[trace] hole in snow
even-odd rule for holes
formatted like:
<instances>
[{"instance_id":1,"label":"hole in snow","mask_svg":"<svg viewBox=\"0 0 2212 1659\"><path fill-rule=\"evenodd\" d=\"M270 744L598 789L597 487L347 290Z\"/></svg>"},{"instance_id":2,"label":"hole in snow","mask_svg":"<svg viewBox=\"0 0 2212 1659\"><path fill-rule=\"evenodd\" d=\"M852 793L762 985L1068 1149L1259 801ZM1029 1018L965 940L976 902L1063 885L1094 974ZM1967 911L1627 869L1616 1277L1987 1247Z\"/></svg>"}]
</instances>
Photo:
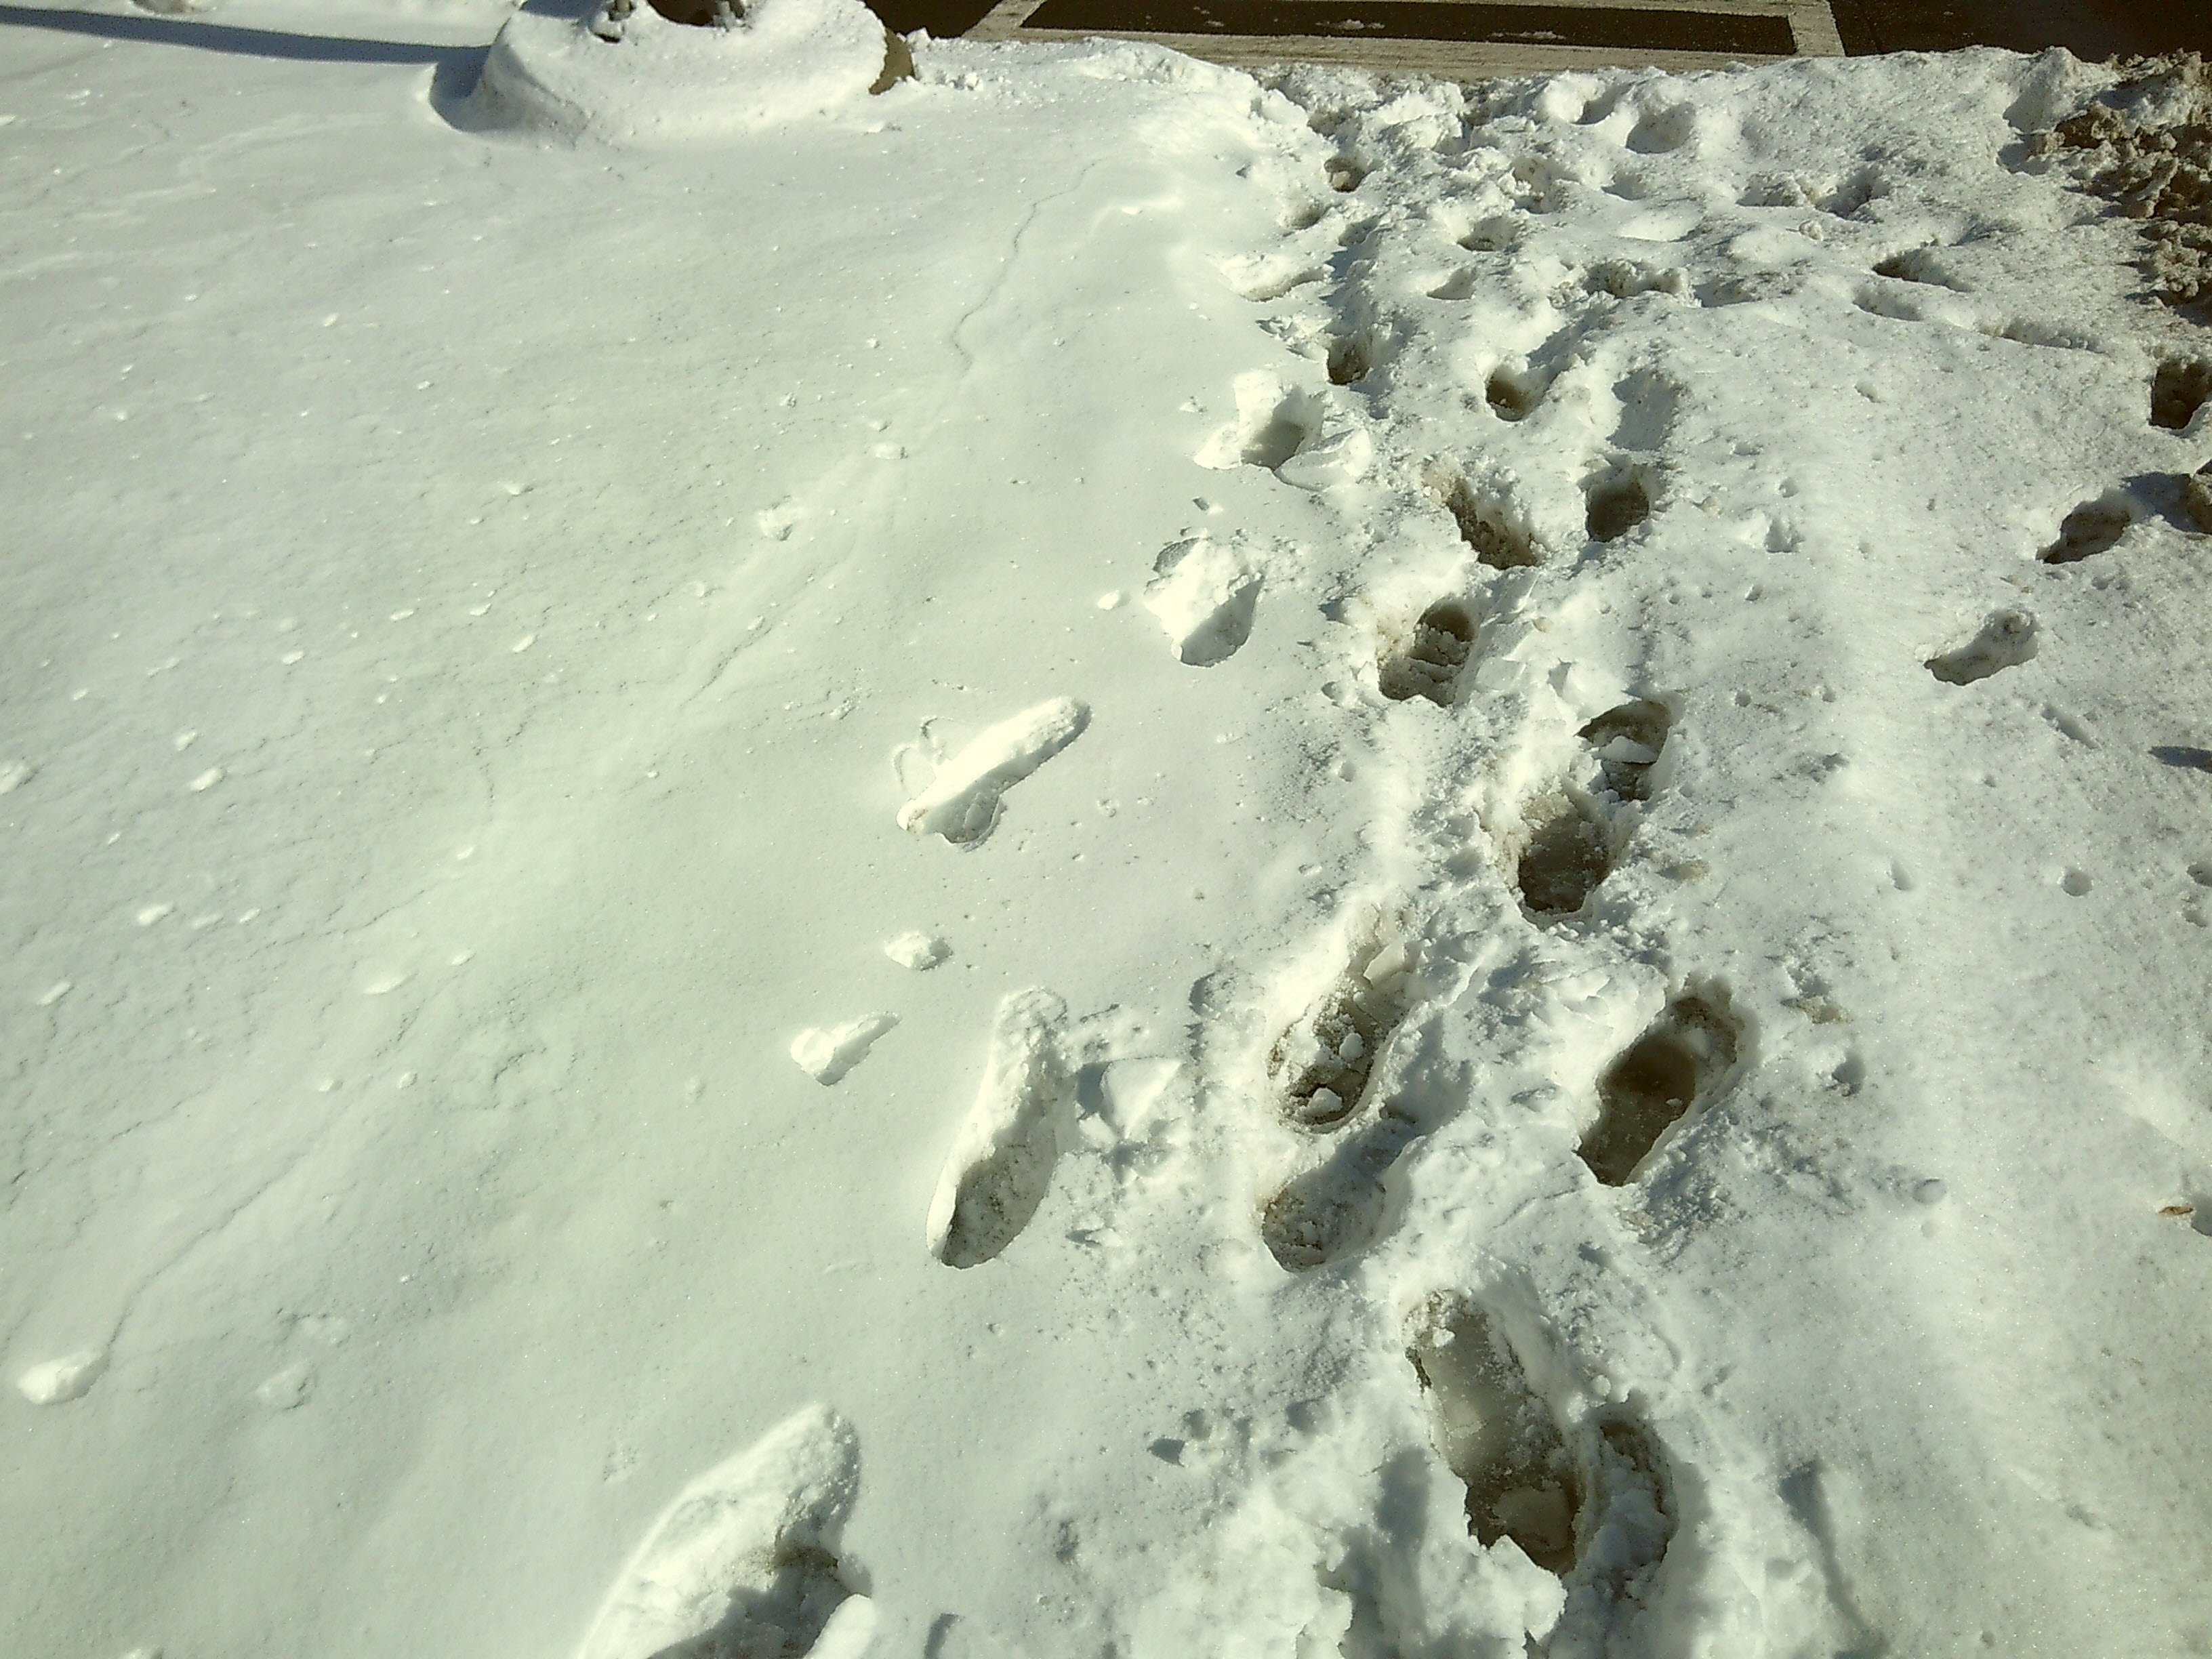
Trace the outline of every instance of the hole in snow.
<instances>
[{"instance_id":1,"label":"hole in snow","mask_svg":"<svg viewBox=\"0 0 2212 1659\"><path fill-rule=\"evenodd\" d=\"M1614 1060L1598 1080L1598 1115L1577 1150L1601 1184L1626 1185L1668 1129L1692 1109L1717 1078L1735 1061L1738 1028L1723 1000L1694 994L1676 998L1646 1032Z\"/></svg>"},{"instance_id":2,"label":"hole in snow","mask_svg":"<svg viewBox=\"0 0 2212 1659\"><path fill-rule=\"evenodd\" d=\"M1646 113L1638 120L1627 137L1626 148L1638 154L1664 154L1684 146L1695 136L1697 122L1696 110L1692 105L1683 104Z\"/></svg>"},{"instance_id":3,"label":"hole in snow","mask_svg":"<svg viewBox=\"0 0 2212 1659\"><path fill-rule=\"evenodd\" d=\"M1938 250L1927 246L1905 250L1883 258L1873 267L1874 274L1890 279L1958 290L1958 284L1948 278L1938 264Z\"/></svg>"},{"instance_id":4,"label":"hole in snow","mask_svg":"<svg viewBox=\"0 0 2212 1659\"><path fill-rule=\"evenodd\" d=\"M1341 193L1355 191L1366 177L1366 171L1349 157L1339 157L1332 160L1327 170L1328 183L1333 191Z\"/></svg>"},{"instance_id":5,"label":"hole in snow","mask_svg":"<svg viewBox=\"0 0 2212 1659\"><path fill-rule=\"evenodd\" d=\"M1501 365L1491 374L1485 387L1486 398L1493 413L1508 422L1519 422L1531 414L1541 401L1545 387L1534 377Z\"/></svg>"},{"instance_id":6,"label":"hole in snow","mask_svg":"<svg viewBox=\"0 0 2212 1659\"><path fill-rule=\"evenodd\" d=\"M1870 166L1861 167L1847 178L1820 191L1813 196L1813 204L1826 213L1839 218L1850 218L1858 214L1871 201L1890 194L1889 182L1879 170Z\"/></svg>"},{"instance_id":7,"label":"hole in snow","mask_svg":"<svg viewBox=\"0 0 2212 1659\"><path fill-rule=\"evenodd\" d=\"M1333 340L1329 345L1327 359L1328 375L1332 383L1340 386L1350 386L1364 380L1374 367L1371 343L1364 332Z\"/></svg>"},{"instance_id":8,"label":"hole in snow","mask_svg":"<svg viewBox=\"0 0 2212 1659\"><path fill-rule=\"evenodd\" d=\"M1396 702L1423 696L1442 707L1449 707L1457 678L1470 656L1477 627L1468 608L1457 599L1446 599L1431 605L1414 623L1410 637L1399 641L1401 648L1384 657L1379 666L1379 685L1383 696Z\"/></svg>"},{"instance_id":9,"label":"hole in snow","mask_svg":"<svg viewBox=\"0 0 2212 1659\"><path fill-rule=\"evenodd\" d=\"M1432 1438L1449 1468L1466 1486L1466 1509L1471 1533L1486 1548L1508 1537L1539 1567L1560 1575L1573 1566L1581 1490L1577 1469L1552 1413L1530 1385L1510 1344L1480 1309L1463 1304L1437 1310L1416 1336L1408 1356L1429 1397Z\"/></svg>"},{"instance_id":10,"label":"hole in snow","mask_svg":"<svg viewBox=\"0 0 2212 1659\"><path fill-rule=\"evenodd\" d=\"M2212 363L2201 360L2176 360L2161 362L2154 374L2151 392L2151 421L2155 426L2179 430L2189 426L2199 410L2212 395Z\"/></svg>"},{"instance_id":11,"label":"hole in snow","mask_svg":"<svg viewBox=\"0 0 2212 1659\"><path fill-rule=\"evenodd\" d=\"M1503 252L1510 251L1518 246L1524 231L1523 222L1512 215L1498 215L1486 217L1474 224L1459 240L1459 246L1470 252Z\"/></svg>"},{"instance_id":12,"label":"hole in snow","mask_svg":"<svg viewBox=\"0 0 2212 1659\"><path fill-rule=\"evenodd\" d=\"M1593 484L1589 491L1586 524L1589 535L1596 541L1611 542L1648 519L1652 507L1644 480L1632 473L1611 475Z\"/></svg>"}]
</instances>

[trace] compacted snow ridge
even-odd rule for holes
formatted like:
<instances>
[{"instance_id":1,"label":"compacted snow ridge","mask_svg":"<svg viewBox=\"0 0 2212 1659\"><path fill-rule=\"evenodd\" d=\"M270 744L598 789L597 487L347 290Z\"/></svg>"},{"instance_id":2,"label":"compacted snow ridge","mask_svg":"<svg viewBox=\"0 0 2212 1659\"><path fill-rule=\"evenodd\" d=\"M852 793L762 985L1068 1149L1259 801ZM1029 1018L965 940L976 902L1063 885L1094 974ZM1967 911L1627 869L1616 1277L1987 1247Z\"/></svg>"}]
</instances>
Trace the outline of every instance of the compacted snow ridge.
<instances>
[{"instance_id":1,"label":"compacted snow ridge","mask_svg":"<svg viewBox=\"0 0 2212 1659\"><path fill-rule=\"evenodd\" d=\"M4 1654L812 1659L1645 1659L2212 1652L2212 343L2197 306L2203 70L1975 53L1440 85L1308 67L1257 80L1141 45L890 42L855 0L764 0L716 26L580 0L222 0L196 10L88 1L0 29L9 538L0 692L6 1073Z\"/></svg>"}]
</instances>

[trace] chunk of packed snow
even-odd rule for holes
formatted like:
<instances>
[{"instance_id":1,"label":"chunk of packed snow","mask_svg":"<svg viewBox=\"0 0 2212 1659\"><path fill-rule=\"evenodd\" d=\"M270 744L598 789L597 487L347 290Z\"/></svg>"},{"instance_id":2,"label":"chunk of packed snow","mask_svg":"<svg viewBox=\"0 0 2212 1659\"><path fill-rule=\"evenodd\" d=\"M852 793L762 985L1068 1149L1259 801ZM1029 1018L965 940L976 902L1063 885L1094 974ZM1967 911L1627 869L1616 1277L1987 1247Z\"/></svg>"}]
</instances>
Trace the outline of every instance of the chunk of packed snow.
<instances>
[{"instance_id":1,"label":"chunk of packed snow","mask_svg":"<svg viewBox=\"0 0 2212 1659\"><path fill-rule=\"evenodd\" d=\"M52 1405L76 1401L88 1393L106 1368L107 1355L105 1350L88 1349L34 1364L18 1375L15 1386L23 1398L33 1405Z\"/></svg>"},{"instance_id":2,"label":"chunk of packed snow","mask_svg":"<svg viewBox=\"0 0 2212 1659\"><path fill-rule=\"evenodd\" d=\"M828 1028L808 1028L792 1041L789 1051L793 1060L815 1080L826 1085L836 1084L865 1057L874 1042L899 1023L896 1015L875 1012Z\"/></svg>"}]
</instances>

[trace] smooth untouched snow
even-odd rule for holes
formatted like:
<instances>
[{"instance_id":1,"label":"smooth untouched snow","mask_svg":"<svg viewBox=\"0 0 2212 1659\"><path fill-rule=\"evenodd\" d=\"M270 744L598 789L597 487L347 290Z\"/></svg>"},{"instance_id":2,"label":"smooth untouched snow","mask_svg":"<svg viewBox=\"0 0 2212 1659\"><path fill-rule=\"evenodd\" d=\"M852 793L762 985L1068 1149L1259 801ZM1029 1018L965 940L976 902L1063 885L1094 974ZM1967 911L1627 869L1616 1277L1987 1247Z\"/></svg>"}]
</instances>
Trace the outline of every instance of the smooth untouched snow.
<instances>
[{"instance_id":1,"label":"smooth untouched snow","mask_svg":"<svg viewBox=\"0 0 2212 1659\"><path fill-rule=\"evenodd\" d=\"M1803 62L1716 75L1571 74L1467 89L1308 69L1269 85L1138 45L914 46L916 76L870 94L884 58L854 5L775 0L736 33L480 0L233 0L152 41L121 0L80 0L79 27L0 29L9 502L0 735L9 1073L0 1650L10 1654L994 1659L2163 1654L2211 1650L2212 1245L2212 548L2189 503L2212 446L2212 337L2144 292L2142 234L2097 182L2202 106L2174 76L2046 141L2117 77L2057 53Z\"/></svg>"}]
</instances>

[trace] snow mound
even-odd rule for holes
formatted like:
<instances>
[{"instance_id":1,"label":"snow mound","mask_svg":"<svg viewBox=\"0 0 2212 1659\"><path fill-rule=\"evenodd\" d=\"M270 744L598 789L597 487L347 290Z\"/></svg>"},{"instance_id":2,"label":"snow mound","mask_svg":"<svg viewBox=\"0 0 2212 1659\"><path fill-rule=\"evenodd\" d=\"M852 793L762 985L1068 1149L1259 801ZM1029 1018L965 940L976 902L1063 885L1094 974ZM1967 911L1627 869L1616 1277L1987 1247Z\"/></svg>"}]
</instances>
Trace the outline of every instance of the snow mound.
<instances>
[{"instance_id":1,"label":"snow mound","mask_svg":"<svg viewBox=\"0 0 2212 1659\"><path fill-rule=\"evenodd\" d=\"M472 125L526 130L615 143L681 142L751 131L823 115L852 106L895 78L904 50L860 0L758 0L735 27L674 24L644 3L624 9L621 0L534 0L501 27L468 106Z\"/></svg>"}]
</instances>

